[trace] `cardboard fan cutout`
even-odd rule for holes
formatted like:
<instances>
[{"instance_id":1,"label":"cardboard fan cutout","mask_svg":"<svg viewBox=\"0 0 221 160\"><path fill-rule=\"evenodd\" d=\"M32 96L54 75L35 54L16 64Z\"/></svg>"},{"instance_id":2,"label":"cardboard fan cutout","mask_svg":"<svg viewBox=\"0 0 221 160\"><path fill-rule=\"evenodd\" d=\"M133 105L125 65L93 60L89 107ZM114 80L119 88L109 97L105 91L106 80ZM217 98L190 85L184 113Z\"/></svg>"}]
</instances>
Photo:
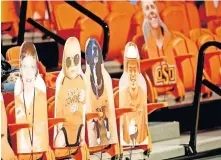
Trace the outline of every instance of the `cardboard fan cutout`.
<instances>
[{"instance_id":1,"label":"cardboard fan cutout","mask_svg":"<svg viewBox=\"0 0 221 160\"><path fill-rule=\"evenodd\" d=\"M134 112L127 113L122 116L120 120L120 141L122 146L129 146L148 145L148 122L147 115L148 117L147 110L147 96L146 83L143 76L140 72L140 59L137 47L134 43L129 42L125 47L124 58L124 70L123 74L120 79L119 84L119 107L121 108L128 107L135 108L136 111Z\"/></svg>"},{"instance_id":2,"label":"cardboard fan cutout","mask_svg":"<svg viewBox=\"0 0 221 160\"><path fill-rule=\"evenodd\" d=\"M16 149L18 154L27 153L41 153L38 158L41 158L44 152L47 152L49 147L48 126L47 106L46 91L46 87L44 82L39 73L37 65L38 58L37 53L35 47L32 43L28 42L24 42L21 47L20 52L20 78L17 79L15 86L15 115L16 123L27 123L32 125L32 127L23 129L17 132L16 137L17 141L17 145Z\"/></svg>"},{"instance_id":3,"label":"cardboard fan cutout","mask_svg":"<svg viewBox=\"0 0 221 160\"><path fill-rule=\"evenodd\" d=\"M118 143L117 131L116 122L114 102L113 96L112 83L110 76L104 67L102 54L101 49L98 43L94 38L89 38L86 44L86 63L87 61L86 69L87 87L88 101L88 105L91 110L87 112L97 112L101 113L99 117L91 120L87 123L88 135L89 143L89 147L105 146L111 144Z\"/></svg>"},{"instance_id":4,"label":"cardboard fan cutout","mask_svg":"<svg viewBox=\"0 0 221 160\"><path fill-rule=\"evenodd\" d=\"M80 45L76 37L70 37L66 42L64 48L63 56L62 69L56 82L56 86L55 113L55 118L67 118L67 122L61 123L58 126L55 132L54 146L63 148L64 147L71 147L83 145L85 141L85 122L86 100L86 88L85 77L82 71L81 66L81 52Z\"/></svg>"},{"instance_id":5,"label":"cardboard fan cutout","mask_svg":"<svg viewBox=\"0 0 221 160\"><path fill-rule=\"evenodd\" d=\"M148 74L152 80L155 86L163 86L172 84L176 84L178 78L176 65L173 54L172 53L170 47L170 43L172 39L172 37L169 32L167 27L162 21L158 12L156 4L151 0L149 1L142 1L142 9L144 14L143 29L144 38L146 43L145 49L147 49L147 53L150 53L147 55L143 55L151 59L159 57L165 57L166 55L166 60L157 62L152 66L150 70L147 70L147 73L151 73L152 74ZM159 37L154 34L156 31L159 33Z\"/></svg>"}]
</instances>

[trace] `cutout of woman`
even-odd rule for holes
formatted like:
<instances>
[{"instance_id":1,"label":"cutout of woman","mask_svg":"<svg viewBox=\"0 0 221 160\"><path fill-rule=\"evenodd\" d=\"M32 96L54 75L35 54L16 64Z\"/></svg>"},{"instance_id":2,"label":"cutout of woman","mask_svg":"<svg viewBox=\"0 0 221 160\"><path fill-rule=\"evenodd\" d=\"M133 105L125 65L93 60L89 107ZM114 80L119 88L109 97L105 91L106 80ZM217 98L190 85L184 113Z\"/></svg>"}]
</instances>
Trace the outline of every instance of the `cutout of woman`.
<instances>
[{"instance_id":1,"label":"cutout of woman","mask_svg":"<svg viewBox=\"0 0 221 160\"><path fill-rule=\"evenodd\" d=\"M60 84L56 88L56 93L57 95L55 101L55 113L57 118L67 118L67 122L58 125L54 146L59 147L66 147L81 146L85 145L85 123L86 101L86 85L85 76L82 71L81 66L81 51L79 41L74 37L70 37L66 42L64 47L62 67L61 73L59 77L56 81L56 84Z\"/></svg>"},{"instance_id":2,"label":"cutout of woman","mask_svg":"<svg viewBox=\"0 0 221 160\"><path fill-rule=\"evenodd\" d=\"M181 101L183 97L185 94L185 90L182 82L180 78L178 73L178 69L176 66L176 62L173 54L173 50L171 42L172 38L165 24L161 20L158 12L157 7L152 0L149 1L142 1L142 9L144 14L143 29L144 38L146 43L145 48L145 50L150 54L146 55L142 55L146 58L150 58L149 59L158 57L162 57L166 56L166 60L165 61L156 63L151 69L147 71L148 74L158 88L157 88L159 92L165 92L166 90L170 90L171 87L161 87L161 85L174 84L176 84L172 93L180 97L177 97L177 101ZM171 70L171 77L159 77L159 74L158 69L163 70L164 67L169 67Z\"/></svg>"},{"instance_id":3,"label":"cutout of woman","mask_svg":"<svg viewBox=\"0 0 221 160\"><path fill-rule=\"evenodd\" d=\"M112 86L112 82L110 76L104 67L102 54L101 49L97 41L93 38L89 38L86 43L86 47L85 51L86 55L86 72L85 72L87 80L87 86L88 102L87 106L90 106L91 112L99 112L102 114L98 118L94 118L93 120L88 122L89 146L90 147L103 146L111 144L118 143L117 134L115 111L114 103Z\"/></svg>"},{"instance_id":4,"label":"cutout of woman","mask_svg":"<svg viewBox=\"0 0 221 160\"><path fill-rule=\"evenodd\" d=\"M136 108L136 112L127 113L121 117L120 122L120 129L121 145L125 146L132 145L132 146L139 145L148 145L148 130L147 97L146 83L144 78L140 72L140 59L138 50L136 45L129 41L125 47L124 56L124 70L123 74L120 79L119 84L119 104L120 108L129 107Z\"/></svg>"},{"instance_id":5,"label":"cutout of woman","mask_svg":"<svg viewBox=\"0 0 221 160\"><path fill-rule=\"evenodd\" d=\"M2 92L0 96L1 104L1 158L4 160L13 160L17 159L10 145L9 144L8 140L7 137L8 139L8 135L7 128L8 128L7 119L5 108L4 101L2 96Z\"/></svg>"},{"instance_id":6,"label":"cutout of woman","mask_svg":"<svg viewBox=\"0 0 221 160\"><path fill-rule=\"evenodd\" d=\"M48 137L48 115L47 115L47 99L46 99L46 87L45 84L41 76L40 76L39 71L38 72L37 61L38 61L37 52L35 47L34 44L31 43L29 42L25 42L22 45L20 50L20 78L19 79L18 78L15 85L15 91L14 94L15 94L15 119L16 119L16 123L28 123L28 124L32 124L32 127L31 128L23 129L17 132L16 139L17 139L17 153L29 153L29 155L26 156L31 156L30 158L33 158L33 155L30 155L30 153L42 153L42 154L38 154L39 157L34 157L34 159L37 159L43 157L45 155L44 153L48 152L49 151L49 137Z\"/></svg>"},{"instance_id":7,"label":"cutout of woman","mask_svg":"<svg viewBox=\"0 0 221 160\"><path fill-rule=\"evenodd\" d=\"M157 8L153 1L149 1L145 2L142 2L142 7L144 15L143 28L144 39L145 39L147 51L149 53L147 58L158 57L167 56L167 62L160 62L153 66L155 66L156 67L152 67L152 73L154 73L149 75L154 77L152 77L152 78L156 86L157 85L164 85L169 83L169 79L165 79L165 81L163 81L159 80L158 75L159 73L155 71L157 67L167 63L174 65L175 63L174 59L169 57L168 57L170 53L172 58L173 57L173 52L167 49L169 45L171 38L170 34L166 26L162 21L160 18ZM172 82L170 79L170 83L175 83L176 81L175 75Z\"/></svg>"},{"instance_id":8,"label":"cutout of woman","mask_svg":"<svg viewBox=\"0 0 221 160\"><path fill-rule=\"evenodd\" d=\"M167 27L160 18L157 8L157 7L152 0L148 1L143 1L142 4L142 8L144 15L143 27L143 31L145 42L149 45L153 44L155 45L161 50L165 44L166 45L169 42L170 38L170 34L167 28Z\"/></svg>"}]
</instances>

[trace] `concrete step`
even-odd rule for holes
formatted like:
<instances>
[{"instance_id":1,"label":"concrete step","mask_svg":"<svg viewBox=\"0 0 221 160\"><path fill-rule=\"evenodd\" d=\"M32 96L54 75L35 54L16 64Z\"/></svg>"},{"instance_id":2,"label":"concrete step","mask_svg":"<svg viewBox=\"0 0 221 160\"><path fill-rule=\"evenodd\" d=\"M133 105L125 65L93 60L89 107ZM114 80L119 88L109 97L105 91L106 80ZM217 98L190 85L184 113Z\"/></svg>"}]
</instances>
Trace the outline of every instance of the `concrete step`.
<instances>
[{"instance_id":1,"label":"concrete step","mask_svg":"<svg viewBox=\"0 0 221 160\"><path fill-rule=\"evenodd\" d=\"M139 159L158 160L166 159L171 158L177 157L179 156L183 156L185 153L184 149L183 144L188 144L189 142L189 134L184 134L186 135L182 135L178 138L173 139L164 141L157 142L153 143L152 153L151 154L149 158L143 155L143 154L142 150L135 152L132 157L132 160ZM216 129L218 130L210 131L206 131L199 133L198 132L197 141L197 152L201 152L215 149L220 148L221 148L221 129ZM124 152L124 158L128 157L129 156L128 152Z\"/></svg>"},{"instance_id":2,"label":"concrete step","mask_svg":"<svg viewBox=\"0 0 221 160\"><path fill-rule=\"evenodd\" d=\"M219 155L217 156L208 157L204 158L196 159L197 160L221 160L221 155Z\"/></svg>"},{"instance_id":3,"label":"concrete step","mask_svg":"<svg viewBox=\"0 0 221 160\"><path fill-rule=\"evenodd\" d=\"M184 149L183 144L188 144L189 142L189 134L184 134L177 138L169 140L156 142L153 143L152 153L151 153L150 157L144 156L142 150L133 150L132 153L132 160L144 159L151 160L160 160L164 159L173 158L181 156L184 156L185 152ZM219 148L221 148L221 129L216 129L218 130L210 131L206 131L199 133L198 132L197 140L198 138L197 145L197 152L201 152ZM101 156L100 155L102 154L98 153L94 153L96 154L90 156L91 160L100 160ZM102 160L111 159L110 155L106 154L108 153L103 153L102 156ZM124 151L123 154L124 154L123 159L124 160L128 157L130 156L130 151ZM220 158L220 156L215 156L215 160Z\"/></svg>"},{"instance_id":4,"label":"concrete step","mask_svg":"<svg viewBox=\"0 0 221 160\"><path fill-rule=\"evenodd\" d=\"M218 130L210 131L209 132L205 131L201 133L199 133L199 136L197 138L198 142L197 140L197 152L201 152L215 149L220 148L221 148L221 129Z\"/></svg>"},{"instance_id":5,"label":"concrete step","mask_svg":"<svg viewBox=\"0 0 221 160\"><path fill-rule=\"evenodd\" d=\"M170 94L161 95L158 97L158 101L161 102L166 102L164 101L168 102L168 108L172 109L173 108L177 108L181 107L192 106L194 96L194 92L193 91L189 91L185 93L185 100L181 102L176 102L174 97ZM204 103L217 100L221 100L221 97L214 92L213 92L211 97L209 98L202 98L202 95L199 102Z\"/></svg>"},{"instance_id":6,"label":"concrete step","mask_svg":"<svg viewBox=\"0 0 221 160\"><path fill-rule=\"evenodd\" d=\"M177 138L180 136L179 122L149 122L149 127L151 135L152 141L154 142L167 140ZM139 159L148 158L142 155L144 154L139 154L143 151L141 150L133 150L132 153L132 159ZM95 160L100 158L101 156L101 154L99 153L95 153L91 158L95 159ZM102 158L111 158L107 153L103 153L102 156ZM126 151L125 150L124 155L129 157L130 155L130 151ZM167 149L170 149L168 150L175 148L174 146ZM182 147L179 148L182 149ZM163 151L163 148L162 149Z\"/></svg>"},{"instance_id":7,"label":"concrete step","mask_svg":"<svg viewBox=\"0 0 221 160\"><path fill-rule=\"evenodd\" d=\"M176 138L180 136L180 133L179 122L149 122L149 127L151 135L152 141L153 142L162 141Z\"/></svg>"}]
</instances>

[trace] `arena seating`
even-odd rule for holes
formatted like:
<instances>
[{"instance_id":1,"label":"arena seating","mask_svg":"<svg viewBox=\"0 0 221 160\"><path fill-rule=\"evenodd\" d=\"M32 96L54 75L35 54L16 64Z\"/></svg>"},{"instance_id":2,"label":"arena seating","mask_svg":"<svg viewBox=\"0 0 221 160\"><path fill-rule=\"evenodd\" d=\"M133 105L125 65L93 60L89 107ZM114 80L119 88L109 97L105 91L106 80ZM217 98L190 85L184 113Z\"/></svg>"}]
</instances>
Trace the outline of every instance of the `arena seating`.
<instances>
[{"instance_id":1,"label":"arena seating","mask_svg":"<svg viewBox=\"0 0 221 160\"><path fill-rule=\"evenodd\" d=\"M168 28L172 39L168 46L171 49L165 48L164 52L159 54L158 50L152 46L148 48L145 42L142 29L144 17L140 0L135 4L125 1L118 2L110 1L76 1L81 5L93 13L106 23L109 28L109 40L107 56L105 62L113 61L117 63L122 71L123 59L123 50L127 42L132 41L137 45L141 59L141 69L147 84L147 95L149 104L151 103L170 100L174 102L168 102L168 108L173 107L190 105L192 102L196 78L198 53L201 46L205 43L211 41L217 41L221 42L221 1L216 9L211 1L205 1L203 5L198 9L194 2L190 1L155 1L161 18ZM64 1L28 1L27 12L26 19L32 18L45 27L65 40L70 36L74 36L78 38L83 52L85 49L85 43L89 37L93 37L97 39L101 47L103 46L104 33L102 27L90 18L68 4ZM19 68L19 56L20 47L15 44L18 36L19 24L19 18L21 1L14 2L10 1L2 1L1 4L2 47L6 48L7 52L3 53L10 64L15 67ZM60 67L62 62L63 46L48 37L59 49L59 53L58 68L48 68L42 63L40 58L38 63L39 71L47 87L48 118L53 118L56 80L60 71ZM203 79L207 79L221 88L221 51L215 47L209 47L205 53L205 59L203 75ZM164 62L168 62L176 67L177 79L176 83L160 86L156 86L153 81L154 78L151 72L157 65L159 66ZM3 93L8 121L9 125L15 122L14 111L14 100L13 93ZM34 27L26 22L25 30L25 40L32 41L37 37L39 32L41 39L44 34ZM206 87L202 85L201 94L203 98L202 102L210 102L221 99ZM114 78L112 78L113 93L115 100L115 106L118 106L119 79L122 72L110 75ZM53 128L49 132L51 146L53 141ZM158 109L164 110L165 107L150 108L150 113ZM8 40L9 36L11 43L4 45L4 41ZM154 152L152 159L161 157L157 157L158 153ZM186 98L191 93L191 100L187 101ZM176 156L181 156L184 152L181 154L178 149ZM158 143L153 145L153 149L158 148ZM31 33L33 37L28 37L26 33ZM96 156L96 150L90 150L95 154L91 156ZM175 127L179 133L179 125ZM74 148L71 152L75 152L78 148ZM62 153L54 148L58 154ZM174 139L180 136L175 134ZM83 66L85 67L84 61L82 61ZM42 40L40 43L46 43Z\"/></svg>"}]
</instances>

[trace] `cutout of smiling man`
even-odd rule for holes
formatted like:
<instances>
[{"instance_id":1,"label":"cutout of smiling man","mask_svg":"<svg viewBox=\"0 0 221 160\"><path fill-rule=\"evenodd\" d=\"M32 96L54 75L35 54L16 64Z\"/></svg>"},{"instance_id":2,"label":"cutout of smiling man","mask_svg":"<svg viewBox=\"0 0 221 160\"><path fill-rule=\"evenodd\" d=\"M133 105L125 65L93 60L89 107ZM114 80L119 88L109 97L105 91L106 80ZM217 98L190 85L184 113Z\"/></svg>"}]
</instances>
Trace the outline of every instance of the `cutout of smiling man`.
<instances>
[{"instance_id":1,"label":"cutout of smiling man","mask_svg":"<svg viewBox=\"0 0 221 160\"><path fill-rule=\"evenodd\" d=\"M147 98L146 83L140 71L140 60L138 51L137 47L134 43L130 42L125 46L124 59L124 73L120 79L119 86L119 100L120 108L128 107L135 108L136 112L127 113L122 117L120 121L121 125L121 144L125 146L130 145L144 145L148 144L148 136L147 103Z\"/></svg>"}]
</instances>

